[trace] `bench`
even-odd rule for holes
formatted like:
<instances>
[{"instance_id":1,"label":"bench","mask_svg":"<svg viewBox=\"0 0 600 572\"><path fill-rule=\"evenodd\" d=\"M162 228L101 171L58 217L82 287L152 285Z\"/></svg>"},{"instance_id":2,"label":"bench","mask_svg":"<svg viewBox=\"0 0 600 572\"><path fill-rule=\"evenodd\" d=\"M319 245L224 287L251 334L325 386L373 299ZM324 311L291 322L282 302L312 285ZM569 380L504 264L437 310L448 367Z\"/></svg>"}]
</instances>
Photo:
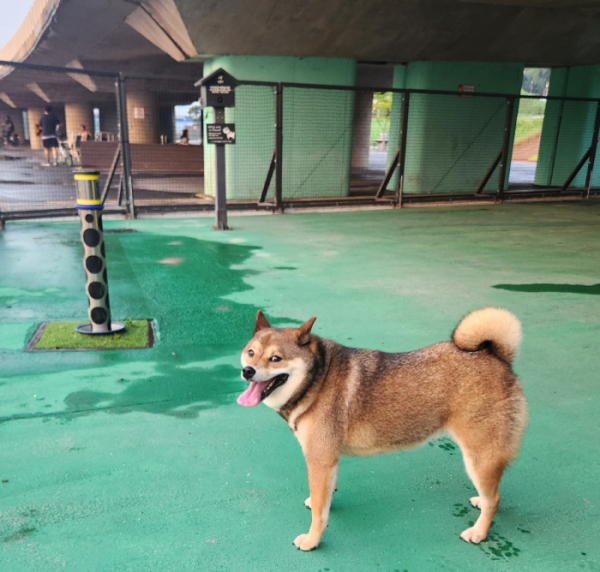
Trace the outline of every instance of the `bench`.
<instances>
[{"instance_id":1,"label":"bench","mask_svg":"<svg viewBox=\"0 0 600 572\"><path fill-rule=\"evenodd\" d=\"M204 159L203 152L203 146L199 145L151 144L130 144L133 173L161 173L202 175L204 171L203 164ZM118 143L101 141L83 141L80 148L81 158L81 166L86 169L93 169L101 171L108 171L112 164Z\"/></svg>"}]
</instances>

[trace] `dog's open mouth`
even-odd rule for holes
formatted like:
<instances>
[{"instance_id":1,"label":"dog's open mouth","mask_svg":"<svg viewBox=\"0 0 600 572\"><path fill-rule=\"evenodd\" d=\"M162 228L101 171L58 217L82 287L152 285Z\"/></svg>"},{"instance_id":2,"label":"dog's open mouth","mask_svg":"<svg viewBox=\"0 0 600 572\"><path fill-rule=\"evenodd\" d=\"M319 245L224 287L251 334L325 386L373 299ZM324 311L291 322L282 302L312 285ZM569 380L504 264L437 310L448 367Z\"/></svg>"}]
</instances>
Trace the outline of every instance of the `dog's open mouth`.
<instances>
[{"instance_id":1,"label":"dog's open mouth","mask_svg":"<svg viewBox=\"0 0 600 572\"><path fill-rule=\"evenodd\" d=\"M289 374L281 374L271 379L263 382L250 382L249 388L239 396L237 403L244 406L255 406L265 399L276 389L285 383L288 380Z\"/></svg>"}]
</instances>

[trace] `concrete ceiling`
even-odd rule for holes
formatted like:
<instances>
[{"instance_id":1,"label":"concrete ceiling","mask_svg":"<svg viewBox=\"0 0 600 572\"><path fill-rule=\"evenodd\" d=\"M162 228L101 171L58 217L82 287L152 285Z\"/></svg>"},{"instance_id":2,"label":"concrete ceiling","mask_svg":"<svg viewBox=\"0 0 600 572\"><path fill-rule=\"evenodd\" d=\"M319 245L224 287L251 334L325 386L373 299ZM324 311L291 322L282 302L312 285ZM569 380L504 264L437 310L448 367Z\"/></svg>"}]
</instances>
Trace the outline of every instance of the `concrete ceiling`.
<instances>
[{"instance_id":1,"label":"concrete ceiling","mask_svg":"<svg viewBox=\"0 0 600 572\"><path fill-rule=\"evenodd\" d=\"M365 64L436 60L517 62L529 65L552 66L600 64L600 0L381 0L368 2L364 0L205 0L36 0L29 24L27 50L15 51L19 61L56 66L68 66L76 60L83 68L144 74L184 76L196 81L202 74L202 60L213 55L277 55L307 57L343 57L361 61L358 77L360 85L390 84L389 69ZM98 80L95 92L86 87L86 81L63 74L42 74L26 70L1 70L8 74L0 78L0 108L6 107L8 100L19 107L43 106L46 98L54 102L112 99L114 92L112 81ZM184 62L175 61L192 55L198 54ZM156 85L149 83L148 89L159 90Z\"/></svg>"},{"instance_id":2,"label":"concrete ceiling","mask_svg":"<svg viewBox=\"0 0 600 572\"><path fill-rule=\"evenodd\" d=\"M544 66L582 65L600 63L600 0L383 0L367 2L363 0L221 0L217 1L175 0L193 43L201 57L222 54L257 55L279 55L305 57L342 57L371 62L401 62L431 60L513 62Z\"/></svg>"},{"instance_id":3,"label":"concrete ceiling","mask_svg":"<svg viewBox=\"0 0 600 572\"><path fill-rule=\"evenodd\" d=\"M196 92L192 84L203 75L201 62L178 62L126 23L126 19L139 8L139 3L122 0L60 0L47 22L38 22L31 32L39 34L34 46L22 61L29 64L70 67L75 59L84 69L115 72L120 71L144 75L166 75L190 78L188 86L171 84L171 90L188 90L180 99L187 100L192 92ZM75 77L64 74L0 67L0 95L6 96L17 108L42 107L49 102L60 103L79 101L88 101L98 104L105 102L114 102L115 92L114 79L93 78L96 90L92 91L85 87L85 76ZM153 91L169 91L169 86L148 81L144 87ZM0 109L7 109L6 97L0 97ZM177 95L173 93L173 103L179 103ZM156 2L167 2L170 0L152 0Z\"/></svg>"}]
</instances>

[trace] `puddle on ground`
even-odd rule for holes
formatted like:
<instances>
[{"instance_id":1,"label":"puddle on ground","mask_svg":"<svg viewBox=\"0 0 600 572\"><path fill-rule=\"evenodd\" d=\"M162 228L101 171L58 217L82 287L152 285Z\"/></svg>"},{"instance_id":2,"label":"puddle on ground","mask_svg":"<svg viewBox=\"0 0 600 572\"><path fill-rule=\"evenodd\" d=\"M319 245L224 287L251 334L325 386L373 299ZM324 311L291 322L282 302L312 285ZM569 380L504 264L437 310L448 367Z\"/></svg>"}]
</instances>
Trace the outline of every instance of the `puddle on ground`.
<instances>
[{"instance_id":1,"label":"puddle on ground","mask_svg":"<svg viewBox=\"0 0 600 572\"><path fill-rule=\"evenodd\" d=\"M549 283L534 283L532 284L501 284L493 285L492 288L516 292L535 293L568 293L592 295L600 295L600 284L588 285L569 284Z\"/></svg>"}]
</instances>

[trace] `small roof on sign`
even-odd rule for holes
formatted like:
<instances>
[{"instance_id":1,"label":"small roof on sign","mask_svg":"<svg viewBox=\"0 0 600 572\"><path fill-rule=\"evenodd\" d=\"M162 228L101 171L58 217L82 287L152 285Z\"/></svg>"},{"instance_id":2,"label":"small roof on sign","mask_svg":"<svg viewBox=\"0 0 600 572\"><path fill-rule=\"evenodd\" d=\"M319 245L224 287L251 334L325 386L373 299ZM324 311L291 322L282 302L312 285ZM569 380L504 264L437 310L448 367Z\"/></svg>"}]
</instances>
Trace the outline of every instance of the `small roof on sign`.
<instances>
[{"instance_id":1,"label":"small roof on sign","mask_svg":"<svg viewBox=\"0 0 600 572\"><path fill-rule=\"evenodd\" d=\"M238 81L230 74L221 68L204 77L194 84L196 87L206 85L229 85L233 87L238 86Z\"/></svg>"}]
</instances>

